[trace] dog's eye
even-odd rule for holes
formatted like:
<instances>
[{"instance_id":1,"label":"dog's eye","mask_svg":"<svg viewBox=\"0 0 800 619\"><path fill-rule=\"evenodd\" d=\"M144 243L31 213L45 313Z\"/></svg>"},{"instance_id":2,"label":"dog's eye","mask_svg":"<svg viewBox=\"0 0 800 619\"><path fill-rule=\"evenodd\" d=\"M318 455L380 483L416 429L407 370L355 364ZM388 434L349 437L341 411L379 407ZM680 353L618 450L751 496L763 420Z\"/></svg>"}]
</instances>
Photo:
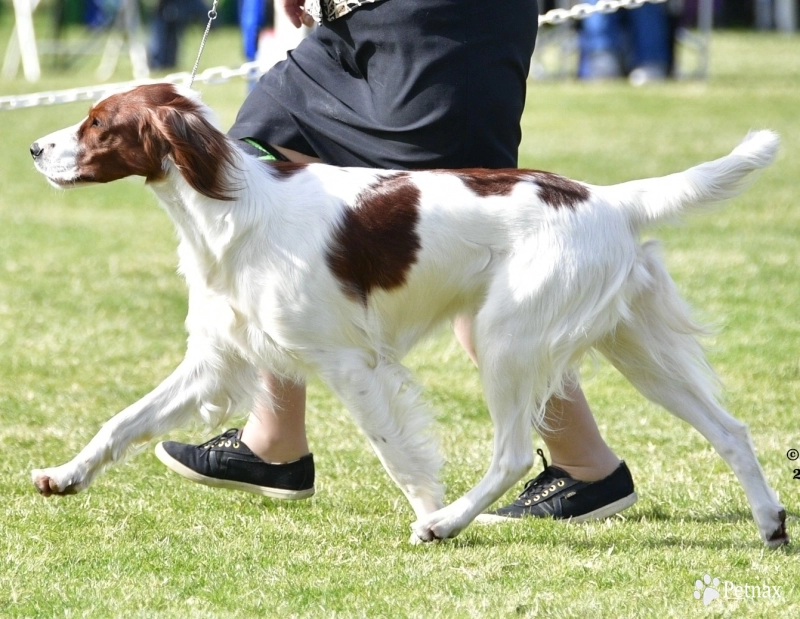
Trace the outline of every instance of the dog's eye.
<instances>
[{"instance_id":1,"label":"dog's eye","mask_svg":"<svg viewBox=\"0 0 800 619\"><path fill-rule=\"evenodd\" d=\"M91 124L92 127L98 127L100 126L100 122L98 118L96 118L96 117L92 119Z\"/></svg>"}]
</instances>

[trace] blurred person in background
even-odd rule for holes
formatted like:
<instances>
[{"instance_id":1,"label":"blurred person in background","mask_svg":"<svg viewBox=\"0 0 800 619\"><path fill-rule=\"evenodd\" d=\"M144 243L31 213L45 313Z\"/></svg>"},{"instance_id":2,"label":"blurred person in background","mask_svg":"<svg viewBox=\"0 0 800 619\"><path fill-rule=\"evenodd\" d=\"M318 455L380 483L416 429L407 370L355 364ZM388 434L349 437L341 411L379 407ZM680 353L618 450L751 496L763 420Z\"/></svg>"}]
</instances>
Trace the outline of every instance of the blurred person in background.
<instances>
[{"instance_id":1,"label":"blurred person in background","mask_svg":"<svg viewBox=\"0 0 800 619\"><path fill-rule=\"evenodd\" d=\"M631 82L637 85L654 81L663 81L671 74L673 59L673 22L667 3L655 4L644 4L640 8L622 9L610 14L596 13L581 21L579 36L580 56L578 74L579 79L610 79L628 76ZM596 4L598 0L589 0L589 4Z\"/></svg>"},{"instance_id":2,"label":"blurred person in background","mask_svg":"<svg viewBox=\"0 0 800 619\"><path fill-rule=\"evenodd\" d=\"M180 39L187 25L203 22L207 19L209 8L202 0L159 0L151 25L150 42L148 49L148 64L151 70L174 69L177 65Z\"/></svg>"}]
</instances>

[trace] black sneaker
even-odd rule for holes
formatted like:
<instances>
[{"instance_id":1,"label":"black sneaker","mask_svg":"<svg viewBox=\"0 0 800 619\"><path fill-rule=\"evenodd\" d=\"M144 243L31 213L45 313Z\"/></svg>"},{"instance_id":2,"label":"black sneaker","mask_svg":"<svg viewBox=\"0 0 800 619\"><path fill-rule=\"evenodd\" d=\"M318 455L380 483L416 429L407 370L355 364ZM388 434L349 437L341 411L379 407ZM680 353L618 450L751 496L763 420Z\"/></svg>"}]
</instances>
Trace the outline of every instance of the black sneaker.
<instances>
[{"instance_id":1,"label":"black sneaker","mask_svg":"<svg viewBox=\"0 0 800 619\"><path fill-rule=\"evenodd\" d=\"M156 457L171 470L188 479L209 486L240 490L278 499L295 500L308 498L315 493L314 482L315 473L312 453L295 461L283 464L270 464L259 458L240 440L241 432L234 428L200 445L190 445L171 441L159 443L155 449Z\"/></svg>"},{"instance_id":2,"label":"black sneaker","mask_svg":"<svg viewBox=\"0 0 800 619\"><path fill-rule=\"evenodd\" d=\"M523 491L512 504L482 515L477 518L478 522L491 523L526 517L551 517L555 519L569 519L575 523L607 518L633 505L637 499L631 474L625 463L621 462L618 468L606 478L592 482L578 481L560 468L548 465L541 448L537 452L544 462L545 469L535 478L527 482Z\"/></svg>"}]
</instances>

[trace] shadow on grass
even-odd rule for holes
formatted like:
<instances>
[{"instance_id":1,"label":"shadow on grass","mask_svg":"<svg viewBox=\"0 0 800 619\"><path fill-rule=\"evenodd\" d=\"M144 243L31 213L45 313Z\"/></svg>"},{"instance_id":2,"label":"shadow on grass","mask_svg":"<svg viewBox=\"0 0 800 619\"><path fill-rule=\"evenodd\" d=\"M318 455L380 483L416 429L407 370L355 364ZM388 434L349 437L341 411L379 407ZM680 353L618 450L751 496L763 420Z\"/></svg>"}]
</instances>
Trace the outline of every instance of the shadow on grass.
<instances>
[{"instance_id":1,"label":"shadow on grass","mask_svg":"<svg viewBox=\"0 0 800 619\"><path fill-rule=\"evenodd\" d=\"M562 548L569 551L606 552L613 546L621 553L645 549L662 549L676 548L687 550L694 548L718 551L735 550L749 550L760 552L766 548L754 530L752 537L745 539L684 538L671 533L659 538L654 532L648 532L648 537L643 537L629 528L624 532L619 532L611 540L606 533L598 534L597 538L588 538L577 539L571 535L565 535L560 543L554 543L551 537L545 538L535 534L527 540L525 535L514 535L513 540L499 538L495 535L486 535L476 531L466 532L454 539L436 543L450 548L472 550L484 548L488 549L500 546L515 547L521 544L546 547L553 549ZM800 556L800 545L789 543L771 551L790 556Z\"/></svg>"},{"instance_id":2,"label":"shadow on grass","mask_svg":"<svg viewBox=\"0 0 800 619\"><path fill-rule=\"evenodd\" d=\"M754 522L752 514L748 509L738 509L727 512L711 512L700 514L677 515L673 513L669 513L658 506L650 506L638 510L625 519L631 522L688 522L701 524L716 523L722 523ZM791 527L793 522L798 521L798 514L786 509L787 526Z\"/></svg>"},{"instance_id":3,"label":"shadow on grass","mask_svg":"<svg viewBox=\"0 0 800 619\"><path fill-rule=\"evenodd\" d=\"M612 546L616 547L618 553L633 552L643 549L658 549L679 548L685 550L696 548L718 551L751 549L760 552L765 546L755 537L750 541L729 542L725 540L703 539L689 539L670 537L660 539L620 536L612 541L605 536L599 539L583 539L565 538L562 544L554 546L551 541L533 538L528 542L516 537L512 543L492 537L477 534L469 535L463 534L457 538L416 546L409 545L409 550L425 549L433 546L458 550L473 551L477 549L491 549L504 546L509 547L518 547L520 543L529 544L531 548L539 546L554 549L562 548L564 551L605 552ZM776 552L792 556L800 554L797 545L781 546Z\"/></svg>"},{"instance_id":4,"label":"shadow on grass","mask_svg":"<svg viewBox=\"0 0 800 619\"><path fill-rule=\"evenodd\" d=\"M684 513L678 514L666 510L657 505L651 505L649 506L640 508L634 513L629 516L626 514L625 519L630 522L680 522L685 521L695 523L703 523L726 522L730 523L746 521L752 521L752 515L750 511L746 509L737 509L727 512L711 512L700 514L688 514Z\"/></svg>"},{"instance_id":5,"label":"shadow on grass","mask_svg":"<svg viewBox=\"0 0 800 619\"><path fill-rule=\"evenodd\" d=\"M616 524L623 525L615 530L597 530L595 535L575 537L583 525L540 521L512 522L493 525L474 523L460 537L444 542L452 548L476 549L525 544L586 551L607 551L613 544L621 550L646 548L655 549L680 548L684 549L699 548L721 551L736 549L750 549L761 552L765 547L756 531L751 512L741 509L719 514L695 515L673 515L656 506L640 510ZM698 531L694 525L707 525L716 523L743 523L753 525L752 535L731 540L729 533L718 539L706 530ZM773 551L790 556L800 556L800 545L791 543ZM677 530L664 531L648 529L647 524L664 523L673 525ZM791 523L797 520L797 514L789 514L789 533L792 537ZM681 523L686 523L688 538L681 535ZM564 527L563 533L558 531L559 527ZM497 534L491 530L496 527ZM505 534L513 530L510 536Z\"/></svg>"},{"instance_id":6,"label":"shadow on grass","mask_svg":"<svg viewBox=\"0 0 800 619\"><path fill-rule=\"evenodd\" d=\"M625 552L626 546L630 550L636 550L644 548L655 549L679 548L683 550L689 550L693 548L699 548L718 551L735 550L750 550L761 553L766 547L758 538L755 531L751 539L734 541L711 539L689 539L673 536L657 539L656 538L620 540L620 542L627 541L627 545L615 544L621 552ZM568 548L575 549L597 551L609 550L609 543L607 539L595 542L591 540L580 540L569 543ZM771 551L790 556L796 556L800 554L797 545L783 545Z\"/></svg>"}]
</instances>

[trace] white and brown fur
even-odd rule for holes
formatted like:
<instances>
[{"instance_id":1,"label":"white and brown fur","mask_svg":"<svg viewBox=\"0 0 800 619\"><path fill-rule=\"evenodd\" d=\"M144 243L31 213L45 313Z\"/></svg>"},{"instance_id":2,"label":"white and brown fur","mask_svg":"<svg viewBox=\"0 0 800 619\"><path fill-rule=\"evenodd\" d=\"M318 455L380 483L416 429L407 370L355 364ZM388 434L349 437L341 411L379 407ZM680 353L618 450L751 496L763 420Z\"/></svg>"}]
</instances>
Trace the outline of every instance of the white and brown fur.
<instances>
[{"instance_id":1,"label":"white and brown fur","mask_svg":"<svg viewBox=\"0 0 800 619\"><path fill-rule=\"evenodd\" d=\"M112 418L74 459L62 466L32 471L33 482L42 494L68 494L85 489L104 466L121 458L129 448L187 423L196 413L213 426L246 407L260 388L260 370L296 380L317 373L349 408L386 469L414 508L413 541L454 537L516 483L533 466L531 428L543 428L545 402L573 379L579 362L592 348L600 352L645 396L695 427L729 464L743 486L763 541L772 546L788 542L784 511L758 463L746 426L723 410L716 397L716 381L696 337L700 332L659 257L656 242L640 243L639 231L653 223L740 194L751 174L774 161L779 138L768 130L751 134L731 154L677 174L602 187L532 170L385 171L256 161L214 127L210 112L192 93L158 83L113 95L96 104L82 123L41 138L31 148L37 168L57 187L107 182L133 175L143 176L178 228L180 268L189 286L188 345L185 359L159 387ZM431 415L402 359L421 338L458 313L470 315L482 382L494 428L494 453L487 472L475 487L447 506L443 505L439 454L426 429Z\"/></svg>"}]
</instances>

